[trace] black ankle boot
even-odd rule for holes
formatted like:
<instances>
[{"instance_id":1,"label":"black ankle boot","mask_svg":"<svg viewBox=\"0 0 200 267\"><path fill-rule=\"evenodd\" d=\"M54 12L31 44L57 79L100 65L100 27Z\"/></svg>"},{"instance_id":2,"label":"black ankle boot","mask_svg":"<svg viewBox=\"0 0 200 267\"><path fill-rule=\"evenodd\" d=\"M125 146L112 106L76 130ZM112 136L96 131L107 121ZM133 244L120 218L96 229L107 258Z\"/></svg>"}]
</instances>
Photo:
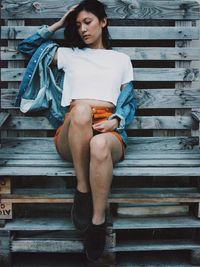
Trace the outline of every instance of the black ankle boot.
<instances>
[{"instance_id":1,"label":"black ankle boot","mask_svg":"<svg viewBox=\"0 0 200 267\"><path fill-rule=\"evenodd\" d=\"M88 260L92 261L96 261L102 254L104 250L106 239L106 222L103 222L105 223L98 225L94 225L92 222L91 224L86 232L85 244L85 252L88 259Z\"/></svg>"},{"instance_id":2,"label":"black ankle boot","mask_svg":"<svg viewBox=\"0 0 200 267\"><path fill-rule=\"evenodd\" d=\"M85 193L80 192L76 189L74 197L74 202L72 207L71 214L72 221L74 225L78 230L83 231L83 232L87 230L88 227L91 222L92 218L92 201L91 192Z\"/></svg>"}]
</instances>

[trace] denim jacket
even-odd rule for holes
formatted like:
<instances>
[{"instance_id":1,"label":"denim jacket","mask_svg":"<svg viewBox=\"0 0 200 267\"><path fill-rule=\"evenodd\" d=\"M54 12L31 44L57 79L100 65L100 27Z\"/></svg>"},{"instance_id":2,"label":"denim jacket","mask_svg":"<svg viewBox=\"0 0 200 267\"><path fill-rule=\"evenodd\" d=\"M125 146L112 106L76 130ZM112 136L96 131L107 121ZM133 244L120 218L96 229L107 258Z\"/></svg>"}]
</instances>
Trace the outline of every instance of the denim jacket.
<instances>
[{"instance_id":1,"label":"denim jacket","mask_svg":"<svg viewBox=\"0 0 200 267\"><path fill-rule=\"evenodd\" d=\"M48 31L48 26L44 24L36 33L22 41L18 46L18 50L24 54L30 59L23 77L16 100L15 105L16 107L20 107L20 111L24 113L31 113L43 111L45 116L49 119L49 121L54 128L58 128L63 122L65 113L68 111L69 107L62 107L61 104L64 76L64 70L58 70L57 67L51 64L56 51L59 45L53 41L49 39L54 33ZM112 119L116 117L120 118L120 123L116 131L118 131L126 146L128 140L125 127L133 121L135 113L137 107L137 103L133 88L132 82L128 82L125 86L118 97L116 106L113 114L108 119Z\"/></svg>"}]
</instances>

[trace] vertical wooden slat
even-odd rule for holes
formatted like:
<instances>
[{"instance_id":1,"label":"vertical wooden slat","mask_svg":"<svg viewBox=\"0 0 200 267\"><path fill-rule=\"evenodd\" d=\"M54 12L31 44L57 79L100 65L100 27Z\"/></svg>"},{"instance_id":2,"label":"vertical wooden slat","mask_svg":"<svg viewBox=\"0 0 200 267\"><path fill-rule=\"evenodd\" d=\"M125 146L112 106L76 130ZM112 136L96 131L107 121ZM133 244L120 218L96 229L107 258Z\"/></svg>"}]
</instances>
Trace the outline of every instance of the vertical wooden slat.
<instances>
[{"instance_id":1,"label":"vertical wooden slat","mask_svg":"<svg viewBox=\"0 0 200 267\"><path fill-rule=\"evenodd\" d=\"M25 24L25 20L6 20L5 23L6 26L24 26ZM24 62L22 61L8 61L8 68L20 68L24 67ZM2 130L2 137L12 136L14 137L19 136L19 133L17 133L14 131L9 131L4 130L3 132ZM20 41L18 40L8 40L8 47L11 47L16 49ZM8 82L8 89L17 88L19 87L19 82ZM13 110L11 110L11 114L16 115L17 113L17 111ZM21 131L20 134L20 136L24 136L24 131Z\"/></svg>"},{"instance_id":2,"label":"vertical wooden slat","mask_svg":"<svg viewBox=\"0 0 200 267\"><path fill-rule=\"evenodd\" d=\"M11 265L11 257L10 244L11 238L10 231L0 231L0 266L3 267L10 267Z\"/></svg>"},{"instance_id":3,"label":"vertical wooden slat","mask_svg":"<svg viewBox=\"0 0 200 267\"><path fill-rule=\"evenodd\" d=\"M176 109L175 112L175 116L191 116L191 110L185 109ZM191 88L192 82L176 82L175 84L175 88L178 89L184 88L185 89ZM175 63L175 67L178 68L190 68L191 63L189 62L191 61L176 61ZM175 26L180 27L192 27L192 21L176 21L175 24ZM179 40L181 41L175 41L175 47L188 47L191 45L191 41L185 40L187 41L183 41ZM187 135L187 131L185 134L184 131L180 131L176 130L175 133L176 136L181 135Z\"/></svg>"}]
</instances>

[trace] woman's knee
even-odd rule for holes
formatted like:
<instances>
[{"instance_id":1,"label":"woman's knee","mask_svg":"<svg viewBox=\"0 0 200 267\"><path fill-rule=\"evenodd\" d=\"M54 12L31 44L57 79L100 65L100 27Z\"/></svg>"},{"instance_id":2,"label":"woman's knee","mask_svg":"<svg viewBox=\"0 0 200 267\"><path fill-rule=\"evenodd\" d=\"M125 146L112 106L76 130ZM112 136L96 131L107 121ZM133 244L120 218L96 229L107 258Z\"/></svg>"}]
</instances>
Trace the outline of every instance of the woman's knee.
<instances>
[{"instance_id":1,"label":"woman's knee","mask_svg":"<svg viewBox=\"0 0 200 267\"><path fill-rule=\"evenodd\" d=\"M110 155L111 157L111 153L108 142L104 137L100 134L93 137L90 142L90 154L91 158L94 158L99 161L103 161L107 159Z\"/></svg>"},{"instance_id":2,"label":"woman's knee","mask_svg":"<svg viewBox=\"0 0 200 267\"><path fill-rule=\"evenodd\" d=\"M81 126L88 124L91 124L92 120L92 116L91 107L89 105L85 104L78 104L74 106L70 112L71 122Z\"/></svg>"}]
</instances>

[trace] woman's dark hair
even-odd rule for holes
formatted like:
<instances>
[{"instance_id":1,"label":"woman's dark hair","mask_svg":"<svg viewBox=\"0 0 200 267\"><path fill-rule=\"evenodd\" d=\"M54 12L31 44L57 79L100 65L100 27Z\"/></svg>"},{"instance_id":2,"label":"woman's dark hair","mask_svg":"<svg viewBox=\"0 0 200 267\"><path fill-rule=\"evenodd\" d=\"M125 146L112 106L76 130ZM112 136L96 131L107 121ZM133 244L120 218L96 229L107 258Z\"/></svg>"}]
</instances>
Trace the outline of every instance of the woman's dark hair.
<instances>
[{"instance_id":1,"label":"woman's dark hair","mask_svg":"<svg viewBox=\"0 0 200 267\"><path fill-rule=\"evenodd\" d=\"M66 45L72 47L72 48L76 47L81 48L88 47L81 38L78 32L76 24L76 20L77 16L81 11L85 10L85 11L93 13L99 20L100 21L107 17L107 15L105 11L106 5L102 3L97 0L84 0L80 2L80 3L75 9L74 11L70 12L66 19L65 24L65 28L64 33ZM107 49L111 49L110 41L109 39L110 37L108 29L108 22L107 25L103 28L102 29L102 38L103 46Z\"/></svg>"}]
</instances>

